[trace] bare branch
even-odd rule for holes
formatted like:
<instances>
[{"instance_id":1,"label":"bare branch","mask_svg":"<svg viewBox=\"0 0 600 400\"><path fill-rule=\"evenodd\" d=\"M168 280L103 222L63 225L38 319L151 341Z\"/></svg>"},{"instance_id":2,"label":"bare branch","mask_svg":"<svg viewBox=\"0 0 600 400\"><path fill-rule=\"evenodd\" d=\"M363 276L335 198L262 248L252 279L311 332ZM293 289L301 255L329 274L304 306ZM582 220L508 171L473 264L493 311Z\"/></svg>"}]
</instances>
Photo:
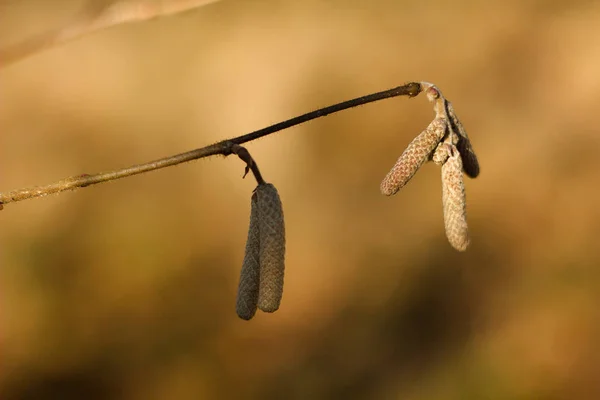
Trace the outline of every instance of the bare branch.
<instances>
[{"instance_id":1,"label":"bare branch","mask_svg":"<svg viewBox=\"0 0 600 400\"><path fill-rule=\"evenodd\" d=\"M28 38L0 50L0 69L29 56L49 48L63 44L91 33L117 25L133 22L139 22L162 16L168 16L197 8L220 0L124 0L98 5L93 1L89 1L83 11L65 26L59 27Z\"/></svg>"},{"instance_id":2,"label":"bare branch","mask_svg":"<svg viewBox=\"0 0 600 400\"><path fill-rule=\"evenodd\" d=\"M218 155L228 156L235 153L242 159L253 172L259 184L263 181L258 168L252 159L247 157L240 149L240 145L305 122L353 107L376 101L398 96L414 97L420 93L423 87L417 82L411 82L401 86L357 98L316 110L247 134L194 150L141 164L133 165L126 168L94 174L83 174L69 177L48 185L31 187L14 190L6 193L0 193L0 205L24 200L68 191L143 173L167 167L202 158Z\"/></svg>"}]
</instances>

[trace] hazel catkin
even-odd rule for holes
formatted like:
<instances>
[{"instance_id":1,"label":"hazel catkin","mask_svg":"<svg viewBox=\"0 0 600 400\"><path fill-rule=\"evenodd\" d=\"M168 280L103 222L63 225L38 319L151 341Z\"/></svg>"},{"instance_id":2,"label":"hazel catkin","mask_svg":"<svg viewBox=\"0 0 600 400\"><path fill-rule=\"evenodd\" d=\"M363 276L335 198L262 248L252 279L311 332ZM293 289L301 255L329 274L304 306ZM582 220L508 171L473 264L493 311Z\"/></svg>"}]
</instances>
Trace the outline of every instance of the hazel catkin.
<instances>
[{"instance_id":1,"label":"hazel catkin","mask_svg":"<svg viewBox=\"0 0 600 400\"><path fill-rule=\"evenodd\" d=\"M389 196L395 194L404 186L405 186L423 164L428 160L438 144L442 139L445 133L447 126L447 121L443 118L435 118L407 147L389 172L380 184L380 189L383 194Z\"/></svg>"},{"instance_id":2,"label":"hazel catkin","mask_svg":"<svg viewBox=\"0 0 600 400\"><path fill-rule=\"evenodd\" d=\"M278 192L272 184L263 183L258 185L255 191L257 202L260 241L259 250L260 278L258 301L258 308L265 312L274 312L279 308L283 293L285 262L285 229L282 205Z\"/></svg>"},{"instance_id":3,"label":"hazel catkin","mask_svg":"<svg viewBox=\"0 0 600 400\"><path fill-rule=\"evenodd\" d=\"M478 160L466 131L460 120L458 118L451 103L447 100L447 110L451 125L453 129L458 135L458 141L456 145L460 155L463 167L463 171L471 178L476 178L480 172L480 168Z\"/></svg>"},{"instance_id":4,"label":"hazel catkin","mask_svg":"<svg viewBox=\"0 0 600 400\"><path fill-rule=\"evenodd\" d=\"M445 228L447 238L452 246L459 251L465 251L469 244L469 239L468 228L466 218L466 200L464 184L462 163L460 154L455 146L447 144L448 148L448 157L446 161L442 166L442 197Z\"/></svg>"},{"instance_id":5,"label":"hazel catkin","mask_svg":"<svg viewBox=\"0 0 600 400\"><path fill-rule=\"evenodd\" d=\"M251 199L251 207L250 222L243 263L241 269L236 302L236 311L238 316L245 320L251 319L255 314L257 308L258 300L260 276L259 251L260 242L259 231L259 221L257 200L255 192Z\"/></svg>"}]
</instances>

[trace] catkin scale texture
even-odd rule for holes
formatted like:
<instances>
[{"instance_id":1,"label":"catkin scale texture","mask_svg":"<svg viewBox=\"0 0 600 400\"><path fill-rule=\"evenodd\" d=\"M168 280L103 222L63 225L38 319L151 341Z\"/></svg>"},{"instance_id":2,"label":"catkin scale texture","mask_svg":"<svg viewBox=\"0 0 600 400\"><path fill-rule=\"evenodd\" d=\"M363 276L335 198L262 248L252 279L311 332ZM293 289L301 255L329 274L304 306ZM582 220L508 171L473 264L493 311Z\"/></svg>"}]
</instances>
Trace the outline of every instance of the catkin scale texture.
<instances>
[{"instance_id":1,"label":"catkin scale texture","mask_svg":"<svg viewBox=\"0 0 600 400\"><path fill-rule=\"evenodd\" d=\"M236 310L237 314L241 319L248 320L254 316L257 308L259 291L260 273L259 255L260 249L260 238L258 208L256 193L251 198L251 207L250 222L244 258L241 270L236 302Z\"/></svg>"},{"instance_id":2,"label":"catkin scale texture","mask_svg":"<svg viewBox=\"0 0 600 400\"><path fill-rule=\"evenodd\" d=\"M441 166L445 163L448 158L448 147L446 143L444 142L440 142L437 146L433 153L431 158L433 162L437 165Z\"/></svg>"},{"instance_id":3,"label":"catkin scale texture","mask_svg":"<svg viewBox=\"0 0 600 400\"><path fill-rule=\"evenodd\" d=\"M282 204L276 188L271 184L262 183L258 186L255 192L257 203L260 238L259 252L260 280L258 300L258 308L265 312L274 312L279 308L283 293L285 262L285 230Z\"/></svg>"},{"instance_id":4,"label":"catkin scale texture","mask_svg":"<svg viewBox=\"0 0 600 400\"><path fill-rule=\"evenodd\" d=\"M382 181L380 187L382 194L389 196L395 194L404 186L405 186L418 170L428 159L445 134L447 123L444 118L435 118L424 131L423 131L409 144L390 171Z\"/></svg>"},{"instance_id":5,"label":"catkin scale texture","mask_svg":"<svg viewBox=\"0 0 600 400\"><path fill-rule=\"evenodd\" d=\"M448 145L448 157L442 168L442 192L443 210L446 235L451 245L458 251L465 251L468 246L469 242L468 228L466 218L466 198L463 177L463 171L461 157L455 146Z\"/></svg>"}]
</instances>

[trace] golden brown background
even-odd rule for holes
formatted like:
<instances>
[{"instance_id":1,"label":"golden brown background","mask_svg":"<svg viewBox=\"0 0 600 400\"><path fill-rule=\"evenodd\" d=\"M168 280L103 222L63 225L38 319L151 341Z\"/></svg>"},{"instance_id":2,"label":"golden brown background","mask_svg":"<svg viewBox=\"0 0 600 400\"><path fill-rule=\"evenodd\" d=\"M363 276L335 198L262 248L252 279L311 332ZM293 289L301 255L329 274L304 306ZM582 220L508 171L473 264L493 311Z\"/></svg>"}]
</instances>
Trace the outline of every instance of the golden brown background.
<instances>
[{"instance_id":1,"label":"golden brown background","mask_svg":"<svg viewBox=\"0 0 600 400\"><path fill-rule=\"evenodd\" d=\"M235 295L246 235L253 179L242 180L243 164L236 158L213 158L56 196L7 205L0 215L0 399L9 399L475 399L600 399L600 128L600 2L591 1L308 1L223 1L182 15L113 28L37 54L0 71L0 190L47 183L71 175L112 169L180 152L244 133L333 103L417 80L434 81L453 103L471 137L483 168L479 178L466 182L472 243L467 253L457 253L444 240L439 168L429 163L396 197L385 198L377 186L407 144L434 115L424 96L386 100L319 119L247 145L267 180L277 185L284 204L288 244L285 294L280 311L245 322L235 316ZM0 45L6 45L61 23L77 12L82 1L0 1Z\"/></svg>"}]
</instances>

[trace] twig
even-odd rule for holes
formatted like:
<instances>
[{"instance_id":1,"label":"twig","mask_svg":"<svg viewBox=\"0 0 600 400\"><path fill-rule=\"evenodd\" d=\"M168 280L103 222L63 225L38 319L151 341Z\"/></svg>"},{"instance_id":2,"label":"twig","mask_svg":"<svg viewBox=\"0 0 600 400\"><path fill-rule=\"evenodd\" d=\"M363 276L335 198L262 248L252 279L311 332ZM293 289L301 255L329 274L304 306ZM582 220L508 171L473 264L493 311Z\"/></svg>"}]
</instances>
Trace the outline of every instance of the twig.
<instances>
[{"instance_id":1,"label":"twig","mask_svg":"<svg viewBox=\"0 0 600 400\"><path fill-rule=\"evenodd\" d=\"M253 172L258 182L262 179L254 161L249 162L236 145L240 145L305 122L353 107L376 101L398 96L406 96L413 97L419 94L422 89L421 84L417 82L411 82L388 90L364 96L313 111L302 115L247 134L190 151L121 169L95 174L83 174L69 177L47 185L24 188L15 190L5 193L0 193L0 205L45 196L114 180L155 170L202 158L218 155L227 156L234 153L244 160Z\"/></svg>"},{"instance_id":2,"label":"twig","mask_svg":"<svg viewBox=\"0 0 600 400\"><path fill-rule=\"evenodd\" d=\"M158 0L120 0L107 5L98 6L94 1L87 2L84 10L69 23L64 26L47 31L25 39L7 47L0 49L0 68L2 68L49 48L63 44L89 34L114 26L126 23L143 21L162 16L168 16L203 6L220 0Z\"/></svg>"}]
</instances>

